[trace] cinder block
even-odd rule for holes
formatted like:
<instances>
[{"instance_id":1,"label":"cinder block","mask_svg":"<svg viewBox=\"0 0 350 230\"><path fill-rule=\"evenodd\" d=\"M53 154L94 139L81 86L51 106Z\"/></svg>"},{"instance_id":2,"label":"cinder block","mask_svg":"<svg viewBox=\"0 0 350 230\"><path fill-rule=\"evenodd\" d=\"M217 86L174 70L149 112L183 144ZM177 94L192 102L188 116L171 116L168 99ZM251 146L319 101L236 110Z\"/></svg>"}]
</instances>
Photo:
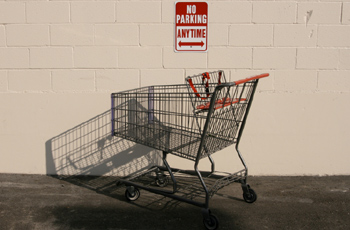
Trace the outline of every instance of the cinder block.
<instances>
[{"instance_id":1,"label":"cinder block","mask_svg":"<svg viewBox=\"0 0 350 230\"><path fill-rule=\"evenodd\" d=\"M0 71L0 92L6 92L8 90L8 86L7 71Z\"/></svg>"},{"instance_id":2,"label":"cinder block","mask_svg":"<svg viewBox=\"0 0 350 230\"><path fill-rule=\"evenodd\" d=\"M214 2L209 2L209 6L208 4L209 10L208 9L209 13L208 19L210 23L250 23L251 21L252 4L249 2L232 2L228 1L226 2L216 1Z\"/></svg>"},{"instance_id":3,"label":"cinder block","mask_svg":"<svg viewBox=\"0 0 350 230\"><path fill-rule=\"evenodd\" d=\"M117 49L116 47L98 46L100 47L94 46L96 47L74 47L74 66L78 68L113 68L117 67Z\"/></svg>"},{"instance_id":4,"label":"cinder block","mask_svg":"<svg viewBox=\"0 0 350 230\"><path fill-rule=\"evenodd\" d=\"M157 24L149 25L151 24L147 24L145 25L140 25L140 44L143 46L172 46L174 41L174 25L172 24Z\"/></svg>"},{"instance_id":5,"label":"cinder block","mask_svg":"<svg viewBox=\"0 0 350 230\"><path fill-rule=\"evenodd\" d=\"M0 48L0 68L28 68L29 66L29 49L25 48Z\"/></svg>"},{"instance_id":6,"label":"cinder block","mask_svg":"<svg viewBox=\"0 0 350 230\"><path fill-rule=\"evenodd\" d=\"M343 2L342 13L342 24L350 24L350 2Z\"/></svg>"},{"instance_id":7,"label":"cinder block","mask_svg":"<svg viewBox=\"0 0 350 230\"><path fill-rule=\"evenodd\" d=\"M50 44L49 37L49 26L45 25L7 25L6 27L7 39L7 45L10 46L43 46L48 45Z\"/></svg>"},{"instance_id":8,"label":"cinder block","mask_svg":"<svg viewBox=\"0 0 350 230\"><path fill-rule=\"evenodd\" d=\"M294 69L295 67L296 53L296 49L294 48L254 48L253 51L253 68L270 69Z\"/></svg>"},{"instance_id":9,"label":"cinder block","mask_svg":"<svg viewBox=\"0 0 350 230\"><path fill-rule=\"evenodd\" d=\"M244 48L222 47L210 47L210 49L208 52L208 67L211 68L251 68L252 66L252 48Z\"/></svg>"},{"instance_id":10,"label":"cinder block","mask_svg":"<svg viewBox=\"0 0 350 230\"><path fill-rule=\"evenodd\" d=\"M276 70L274 74L274 89L277 91L306 91L313 92L316 90L317 86L317 70Z\"/></svg>"},{"instance_id":11,"label":"cinder block","mask_svg":"<svg viewBox=\"0 0 350 230\"><path fill-rule=\"evenodd\" d=\"M229 41L228 42L229 34L229 25L225 24L209 24L208 29L208 43L210 46L219 45L228 45Z\"/></svg>"},{"instance_id":12,"label":"cinder block","mask_svg":"<svg viewBox=\"0 0 350 230\"><path fill-rule=\"evenodd\" d=\"M333 69L337 68L338 64L339 53L337 49L314 48L313 48L298 48L297 53L297 66L296 64L297 69Z\"/></svg>"},{"instance_id":13,"label":"cinder block","mask_svg":"<svg viewBox=\"0 0 350 230\"><path fill-rule=\"evenodd\" d=\"M172 1L162 1L162 8L161 15L163 24L164 23L174 23L175 19L175 3Z\"/></svg>"},{"instance_id":14,"label":"cinder block","mask_svg":"<svg viewBox=\"0 0 350 230\"><path fill-rule=\"evenodd\" d=\"M8 76L9 86L9 90L14 91L46 91L51 90L51 72L47 70L22 70L18 71L9 71Z\"/></svg>"},{"instance_id":15,"label":"cinder block","mask_svg":"<svg viewBox=\"0 0 350 230\"><path fill-rule=\"evenodd\" d=\"M92 70L55 70L53 71L52 72L52 84L53 90L62 91L94 91L95 89L95 72Z\"/></svg>"},{"instance_id":16,"label":"cinder block","mask_svg":"<svg viewBox=\"0 0 350 230\"><path fill-rule=\"evenodd\" d=\"M72 48L64 47L56 47L52 48L46 47L42 47L38 48L30 48L30 66L33 68L72 68L73 66L73 55Z\"/></svg>"},{"instance_id":17,"label":"cinder block","mask_svg":"<svg viewBox=\"0 0 350 230\"><path fill-rule=\"evenodd\" d=\"M91 1L93 2L72 2L71 5L71 21L75 23L79 22L86 23L86 22L91 23L97 22L101 23L102 22L114 22L115 20L115 3L106 1L103 2L99 1L95 1L97 2Z\"/></svg>"},{"instance_id":18,"label":"cinder block","mask_svg":"<svg viewBox=\"0 0 350 230\"><path fill-rule=\"evenodd\" d=\"M188 53L184 52L178 53L174 52L174 48L172 47L166 47L164 48L163 49L163 57L164 61L163 64L164 68L206 68L207 66L207 53Z\"/></svg>"},{"instance_id":19,"label":"cinder block","mask_svg":"<svg viewBox=\"0 0 350 230\"><path fill-rule=\"evenodd\" d=\"M249 46L247 47L254 46L252 47L261 46L272 46L273 42L273 25L263 25L255 24L251 25L247 24L248 25L231 25L229 29L230 30L229 35L229 42L230 46Z\"/></svg>"},{"instance_id":20,"label":"cinder block","mask_svg":"<svg viewBox=\"0 0 350 230\"><path fill-rule=\"evenodd\" d=\"M50 26L51 34L51 45L93 45L94 41L94 30L93 25L87 24L79 24L81 25L73 24L65 24L63 25L52 25Z\"/></svg>"},{"instance_id":21,"label":"cinder block","mask_svg":"<svg viewBox=\"0 0 350 230\"><path fill-rule=\"evenodd\" d=\"M157 47L121 47L123 48L119 48L118 63L118 67L121 68L162 68L162 49Z\"/></svg>"},{"instance_id":22,"label":"cinder block","mask_svg":"<svg viewBox=\"0 0 350 230\"><path fill-rule=\"evenodd\" d=\"M329 70L325 71L319 71L318 80L318 89L322 91L326 91L345 92L349 92L350 90L349 86L350 84L350 71L348 70L334 71Z\"/></svg>"},{"instance_id":23,"label":"cinder block","mask_svg":"<svg viewBox=\"0 0 350 230\"><path fill-rule=\"evenodd\" d=\"M40 2L27 2L26 5L26 12L27 22L32 23L58 23L69 22L70 14L70 9L69 2L55 2L49 1L51 2L38 1Z\"/></svg>"},{"instance_id":24,"label":"cinder block","mask_svg":"<svg viewBox=\"0 0 350 230\"><path fill-rule=\"evenodd\" d=\"M135 69L109 69L107 70L97 70L96 73L96 87L97 91L110 91L117 92L130 89L136 88L140 86L139 81L139 71Z\"/></svg>"},{"instance_id":25,"label":"cinder block","mask_svg":"<svg viewBox=\"0 0 350 230\"><path fill-rule=\"evenodd\" d=\"M295 23L296 19L296 15L297 3L295 2L289 2L285 1L287 2L253 2L253 9L252 22L255 23L271 23L275 24L288 23Z\"/></svg>"},{"instance_id":26,"label":"cinder block","mask_svg":"<svg viewBox=\"0 0 350 230\"><path fill-rule=\"evenodd\" d=\"M339 69L349 69L350 71L350 49L340 49L339 52L340 52L339 55L340 55L339 60Z\"/></svg>"},{"instance_id":27,"label":"cinder block","mask_svg":"<svg viewBox=\"0 0 350 230\"><path fill-rule=\"evenodd\" d=\"M0 25L0 47L2 46L6 46L6 38L5 31L5 27Z\"/></svg>"},{"instance_id":28,"label":"cinder block","mask_svg":"<svg viewBox=\"0 0 350 230\"><path fill-rule=\"evenodd\" d=\"M149 23L156 22L161 22L161 2L143 1L133 1L129 2L125 1L119 1L116 5L116 14L117 22Z\"/></svg>"},{"instance_id":29,"label":"cinder block","mask_svg":"<svg viewBox=\"0 0 350 230\"><path fill-rule=\"evenodd\" d=\"M341 6L342 2L301 2L299 3L298 4L298 18L297 22L299 23L306 24L340 24Z\"/></svg>"},{"instance_id":30,"label":"cinder block","mask_svg":"<svg viewBox=\"0 0 350 230\"><path fill-rule=\"evenodd\" d=\"M292 25L274 25L274 46L281 47L279 46L286 47L315 47L317 42L317 26L313 25L307 25L309 26L294 24Z\"/></svg>"},{"instance_id":31,"label":"cinder block","mask_svg":"<svg viewBox=\"0 0 350 230\"><path fill-rule=\"evenodd\" d=\"M320 25L318 31L318 46L325 47L350 47L350 25L334 25L330 26Z\"/></svg>"},{"instance_id":32,"label":"cinder block","mask_svg":"<svg viewBox=\"0 0 350 230\"><path fill-rule=\"evenodd\" d=\"M1 3L0 1L0 23L24 23L26 22L25 13L25 3L23 2L11 2L5 1L7 2L2 1Z\"/></svg>"},{"instance_id":33,"label":"cinder block","mask_svg":"<svg viewBox=\"0 0 350 230\"><path fill-rule=\"evenodd\" d=\"M95 44L98 45L139 45L139 26L135 24L114 24L112 25L95 25Z\"/></svg>"},{"instance_id":34,"label":"cinder block","mask_svg":"<svg viewBox=\"0 0 350 230\"><path fill-rule=\"evenodd\" d=\"M147 69L145 70L141 70L141 87L145 86L156 85L164 85L179 84L183 84L185 78L184 74L184 70L180 69L159 69L151 70Z\"/></svg>"}]
</instances>

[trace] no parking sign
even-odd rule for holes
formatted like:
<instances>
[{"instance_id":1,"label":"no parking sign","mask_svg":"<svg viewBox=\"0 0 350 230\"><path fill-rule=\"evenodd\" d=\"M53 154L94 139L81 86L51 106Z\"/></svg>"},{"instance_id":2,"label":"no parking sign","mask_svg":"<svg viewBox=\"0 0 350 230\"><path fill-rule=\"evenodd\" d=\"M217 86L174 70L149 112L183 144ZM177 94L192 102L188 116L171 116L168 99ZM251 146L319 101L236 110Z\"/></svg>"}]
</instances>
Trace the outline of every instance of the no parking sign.
<instances>
[{"instance_id":1,"label":"no parking sign","mask_svg":"<svg viewBox=\"0 0 350 230\"><path fill-rule=\"evenodd\" d=\"M207 2L175 2L175 52L190 51L207 52L208 30L208 6Z\"/></svg>"}]
</instances>

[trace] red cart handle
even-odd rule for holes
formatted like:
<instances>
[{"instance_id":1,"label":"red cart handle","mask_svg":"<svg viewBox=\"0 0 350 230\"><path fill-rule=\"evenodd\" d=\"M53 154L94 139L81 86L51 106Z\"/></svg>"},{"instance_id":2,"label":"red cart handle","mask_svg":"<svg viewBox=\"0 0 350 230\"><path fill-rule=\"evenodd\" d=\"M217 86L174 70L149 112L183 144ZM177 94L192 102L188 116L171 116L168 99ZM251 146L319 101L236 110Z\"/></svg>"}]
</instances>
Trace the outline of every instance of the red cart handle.
<instances>
[{"instance_id":1,"label":"red cart handle","mask_svg":"<svg viewBox=\"0 0 350 230\"><path fill-rule=\"evenodd\" d=\"M239 80L234 82L235 84L236 85L248 82L249 81L262 78L264 77L268 77L269 75L269 73L265 73L263 74L262 74L251 77L244 79Z\"/></svg>"}]
</instances>

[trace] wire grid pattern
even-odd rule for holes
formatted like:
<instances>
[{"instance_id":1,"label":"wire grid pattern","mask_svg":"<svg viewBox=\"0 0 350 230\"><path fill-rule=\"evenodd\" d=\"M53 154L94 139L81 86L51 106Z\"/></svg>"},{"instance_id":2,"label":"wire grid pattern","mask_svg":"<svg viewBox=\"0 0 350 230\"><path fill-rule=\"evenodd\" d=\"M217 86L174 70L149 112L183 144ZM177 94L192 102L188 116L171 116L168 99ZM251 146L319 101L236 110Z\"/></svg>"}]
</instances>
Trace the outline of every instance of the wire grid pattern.
<instances>
[{"instance_id":1,"label":"wire grid pattern","mask_svg":"<svg viewBox=\"0 0 350 230\"><path fill-rule=\"evenodd\" d=\"M52 156L54 162L56 174L61 175L66 175L85 174L101 163L102 156L108 153L109 147L114 146L109 144L108 139L110 139L108 136L109 132L108 132L110 116L106 111L105 113L99 115L55 137L50 140L50 153Z\"/></svg>"},{"instance_id":2,"label":"wire grid pattern","mask_svg":"<svg viewBox=\"0 0 350 230\"><path fill-rule=\"evenodd\" d=\"M130 141L119 138L114 138L110 135L111 127L111 112L108 110L54 137L46 142L46 157L48 174L64 176L83 175L97 175L102 174L105 176L123 176L132 175L136 173L141 172L154 165L159 165L161 162L156 151L150 148L145 148Z\"/></svg>"},{"instance_id":3,"label":"wire grid pattern","mask_svg":"<svg viewBox=\"0 0 350 230\"><path fill-rule=\"evenodd\" d=\"M112 94L112 129L113 135L127 139L153 148L171 153L187 159L194 160L205 157L236 142L237 138L237 133L251 96L252 91L253 81L245 84L236 86L224 87L215 91L216 83L210 83L209 88L214 90L209 92L209 100L214 96L213 101L223 98L245 98L237 103L224 106L220 109L213 108L211 113L207 110L197 110L194 104L199 102L194 101L195 93L188 89L188 85L150 86ZM207 132L205 136L203 134L205 123L209 121ZM200 149L201 140L204 141L203 148ZM205 101L201 103L209 103Z\"/></svg>"},{"instance_id":4,"label":"wire grid pattern","mask_svg":"<svg viewBox=\"0 0 350 230\"><path fill-rule=\"evenodd\" d=\"M228 146L234 143L236 143L239 129L243 121L246 111L248 107L248 104L252 97L253 90L256 80L240 85L233 86L219 91L218 90L215 101L222 100L224 101L228 99L232 101L237 101L237 103L228 103L221 108L217 109L213 108L213 112L208 120L207 138L204 139L204 147L202 150L201 155L204 156L208 154L211 154Z\"/></svg>"},{"instance_id":5,"label":"wire grid pattern","mask_svg":"<svg viewBox=\"0 0 350 230\"><path fill-rule=\"evenodd\" d=\"M194 101L209 100L210 100L210 92L214 92L216 86L226 82L224 71L220 70L219 71L207 72L201 74L190 76L189 76L185 79L188 87L189 92L190 92L194 93L190 95L193 99L198 99Z\"/></svg>"}]
</instances>

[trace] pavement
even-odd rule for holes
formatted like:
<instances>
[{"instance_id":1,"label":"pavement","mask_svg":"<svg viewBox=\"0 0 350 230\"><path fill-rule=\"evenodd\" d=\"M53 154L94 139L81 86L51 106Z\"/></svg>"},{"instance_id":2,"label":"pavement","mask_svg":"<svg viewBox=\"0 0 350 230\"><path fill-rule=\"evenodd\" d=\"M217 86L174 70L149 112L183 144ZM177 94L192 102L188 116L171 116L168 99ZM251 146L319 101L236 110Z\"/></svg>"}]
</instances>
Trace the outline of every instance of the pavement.
<instances>
[{"instance_id":1,"label":"pavement","mask_svg":"<svg viewBox=\"0 0 350 230\"><path fill-rule=\"evenodd\" d=\"M139 229L189 229L193 230L204 229L203 220L200 208L187 203L181 202L142 190L140 198L132 202L125 201L125 186L116 186L116 178L110 177L77 176L65 177L57 177L42 175L0 174L0 230L23 229L48 230L63 229L84 229L89 230L102 229L106 230ZM251 204L244 202L242 195L242 190L239 184L231 184L218 191L210 200L210 208L212 213L216 215L219 221L219 229L260 229L350 229L350 176L329 176L319 177L309 176L291 177L258 176L249 178L249 183L256 192L258 197L256 202Z\"/></svg>"}]
</instances>

